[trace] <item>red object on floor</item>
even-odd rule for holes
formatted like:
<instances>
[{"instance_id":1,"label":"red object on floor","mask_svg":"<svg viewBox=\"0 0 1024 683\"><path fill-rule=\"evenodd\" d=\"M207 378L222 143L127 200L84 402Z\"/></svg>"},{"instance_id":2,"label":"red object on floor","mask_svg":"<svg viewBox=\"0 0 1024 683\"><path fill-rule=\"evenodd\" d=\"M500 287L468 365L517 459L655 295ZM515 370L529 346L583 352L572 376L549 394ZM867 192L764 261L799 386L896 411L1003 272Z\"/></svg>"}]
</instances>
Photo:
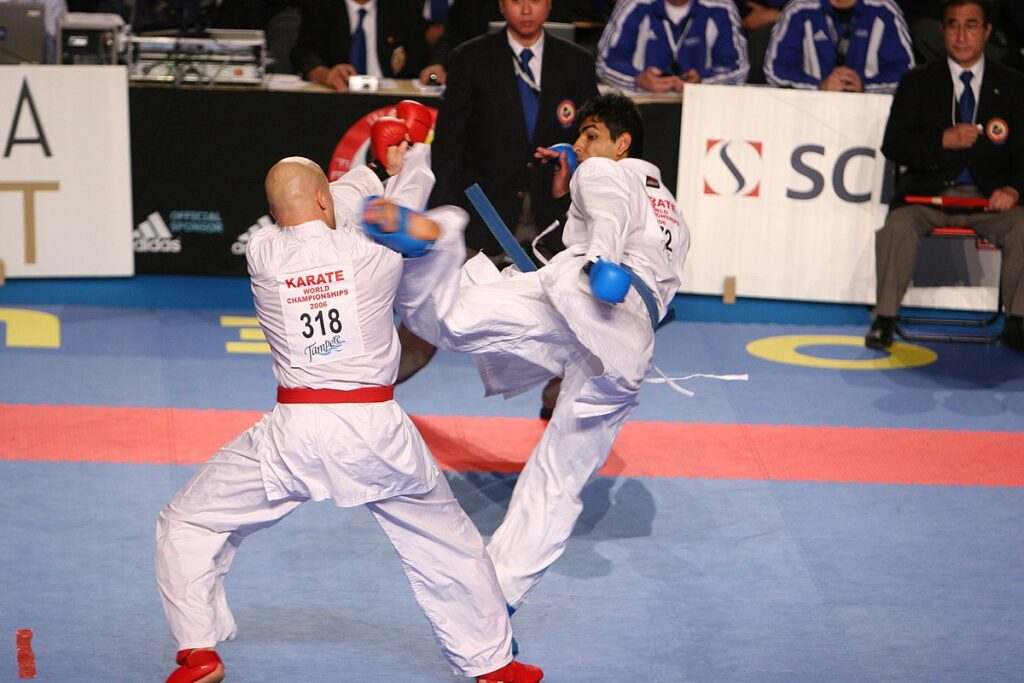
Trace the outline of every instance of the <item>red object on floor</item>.
<instances>
[{"instance_id":1,"label":"red object on floor","mask_svg":"<svg viewBox=\"0 0 1024 683\"><path fill-rule=\"evenodd\" d=\"M31 643L33 635L33 629L18 629L16 633L16 647L19 678L24 679L35 678L37 674L35 657Z\"/></svg>"},{"instance_id":2,"label":"red object on floor","mask_svg":"<svg viewBox=\"0 0 1024 683\"><path fill-rule=\"evenodd\" d=\"M208 676L216 671L218 667L223 665L219 655L213 650L199 649L197 650L183 650L178 652L176 660L180 666L171 674L165 683L194 683Z\"/></svg>"},{"instance_id":3,"label":"red object on floor","mask_svg":"<svg viewBox=\"0 0 1024 683\"><path fill-rule=\"evenodd\" d=\"M537 667L530 665L521 663L514 660L502 668L490 673L479 676L476 679L477 683L536 683L542 680L544 674L542 670Z\"/></svg>"}]
</instances>

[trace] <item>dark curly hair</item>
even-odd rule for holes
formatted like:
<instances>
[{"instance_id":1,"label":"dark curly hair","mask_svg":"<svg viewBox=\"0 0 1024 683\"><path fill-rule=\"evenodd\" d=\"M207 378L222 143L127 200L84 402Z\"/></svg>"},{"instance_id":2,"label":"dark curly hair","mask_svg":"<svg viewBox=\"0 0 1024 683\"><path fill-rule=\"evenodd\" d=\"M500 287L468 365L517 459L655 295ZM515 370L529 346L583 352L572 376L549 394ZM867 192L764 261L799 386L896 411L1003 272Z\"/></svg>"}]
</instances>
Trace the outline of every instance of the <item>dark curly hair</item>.
<instances>
[{"instance_id":1,"label":"dark curly hair","mask_svg":"<svg viewBox=\"0 0 1024 683\"><path fill-rule=\"evenodd\" d=\"M617 92L612 92L586 101L579 109L577 119L581 123L590 118L595 118L608 128L613 142L624 132L630 133L632 141L628 150L628 156L641 159L644 145L644 127L642 117L636 105L629 97Z\"/></svg>"}]
</instances>

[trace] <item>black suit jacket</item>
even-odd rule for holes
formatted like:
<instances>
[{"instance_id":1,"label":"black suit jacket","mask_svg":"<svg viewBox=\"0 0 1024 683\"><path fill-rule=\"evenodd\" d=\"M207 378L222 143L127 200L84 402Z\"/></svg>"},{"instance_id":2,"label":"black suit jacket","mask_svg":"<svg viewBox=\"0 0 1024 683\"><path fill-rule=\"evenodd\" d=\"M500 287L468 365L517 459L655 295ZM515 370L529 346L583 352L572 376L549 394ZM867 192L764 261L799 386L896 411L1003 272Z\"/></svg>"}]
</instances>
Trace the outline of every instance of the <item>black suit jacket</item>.
<instances>
[{"instance_id":1,"label":"black suit jacket","mask_svg":"<svg viewBox=\"0 0 1024 683\"><path fill-rule=\"evenodd\" d=\"M942 148L942 131L953 125L956 108L952 80L947 59L940 59L911 71L903 76L893 100L882 147L885 157L906 168L898 176L892 208L901 206L903 195L937 195L951 185L964 166L968 166L982 193L987 197L996 188L1009 185L1024 194L1024 75L986 58L976 118L987 130L972 148L965 150L947 150ZM1004 124L1006 139L1002 143L993 139L1000 119Z\"/></svg>"},{"instance_id":2,"label":"black suit jacket","mask_svg":"<svg viewBox=\"0 0 1024 683\"><path fill-rule=\"evenodd\" d=\"M426 64L427 47L425 40L426 23L422 16L423 7L422 0L377 0L376 53L385 77L415 78ZM302 0L300 28L291 55L291 61L297 71L304 76L316 66L332 67L337 64L348 63L352 29L344 0Z\"/></svg>"},{"instance_id":3,"label":"black suit jacket","mask_svg":"<svg viewBox=\"0 0 1024 683\"><path fill-rule=\"evenodd\" d=\"M534 139L529 141L513 63L514 57L505 30L470 40L451 52L446 91L438 111L432 155L436 183L431 204L456 204L467 208L472 218L466 236L468 246L498 254L499 247L464 196L465 188L477 181L511 230L516 226L526 192L530 193L538 227L542 229L554 220L563 218L564 206L551 198L552 164L539 164L532 161L535 147L575 141L579 133L576 112L583 102L598 95L593 57L579 46L546 33L542 58L541 89ZM561 250L561 231L545 242L555 250Z\"/></svg>"}]
</instances>

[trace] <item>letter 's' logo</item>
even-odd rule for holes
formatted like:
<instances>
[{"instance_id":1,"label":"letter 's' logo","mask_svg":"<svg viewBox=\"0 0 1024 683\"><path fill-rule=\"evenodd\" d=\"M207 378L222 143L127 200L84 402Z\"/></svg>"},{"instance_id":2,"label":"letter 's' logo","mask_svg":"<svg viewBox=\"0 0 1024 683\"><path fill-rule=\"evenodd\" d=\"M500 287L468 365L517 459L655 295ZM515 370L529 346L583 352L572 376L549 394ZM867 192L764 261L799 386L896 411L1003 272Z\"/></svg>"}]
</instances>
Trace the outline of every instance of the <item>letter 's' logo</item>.
<instances>
[{"instance_id":1,"label":"letter 's' logo","mask_svg":"<svg viewBox=\"0 0 1024 683\"><path fill-rule=\"evenodd\" d=\"M763 143L759 141L739 140L710 139L706 141L703 193L707 195L727 195L749 197L759 197L761 189L761 177L763 162Z\"/></svg>"}]
</instances>

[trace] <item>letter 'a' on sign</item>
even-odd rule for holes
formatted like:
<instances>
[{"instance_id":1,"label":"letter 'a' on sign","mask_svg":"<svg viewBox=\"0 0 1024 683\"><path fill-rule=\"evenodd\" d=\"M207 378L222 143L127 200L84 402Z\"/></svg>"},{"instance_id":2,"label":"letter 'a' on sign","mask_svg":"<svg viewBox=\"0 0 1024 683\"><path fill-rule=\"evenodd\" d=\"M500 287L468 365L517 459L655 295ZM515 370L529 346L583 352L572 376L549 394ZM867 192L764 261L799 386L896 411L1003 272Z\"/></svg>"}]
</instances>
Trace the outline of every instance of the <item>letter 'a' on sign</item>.
<instances>
[{"instance_id":1,"label":"letter 'a' on sign","mask_svg":"<svg viewBox=\"0 0 1024 683\"><path fill-rule=\"evenodd\" d=\"M43 312L23 309L7 308L0 308L0 323L6 326L5 345L9 347L38 348L60 348L61 343L60 332L60 321L57 316Z\"/></svg>"}]
</instances>

